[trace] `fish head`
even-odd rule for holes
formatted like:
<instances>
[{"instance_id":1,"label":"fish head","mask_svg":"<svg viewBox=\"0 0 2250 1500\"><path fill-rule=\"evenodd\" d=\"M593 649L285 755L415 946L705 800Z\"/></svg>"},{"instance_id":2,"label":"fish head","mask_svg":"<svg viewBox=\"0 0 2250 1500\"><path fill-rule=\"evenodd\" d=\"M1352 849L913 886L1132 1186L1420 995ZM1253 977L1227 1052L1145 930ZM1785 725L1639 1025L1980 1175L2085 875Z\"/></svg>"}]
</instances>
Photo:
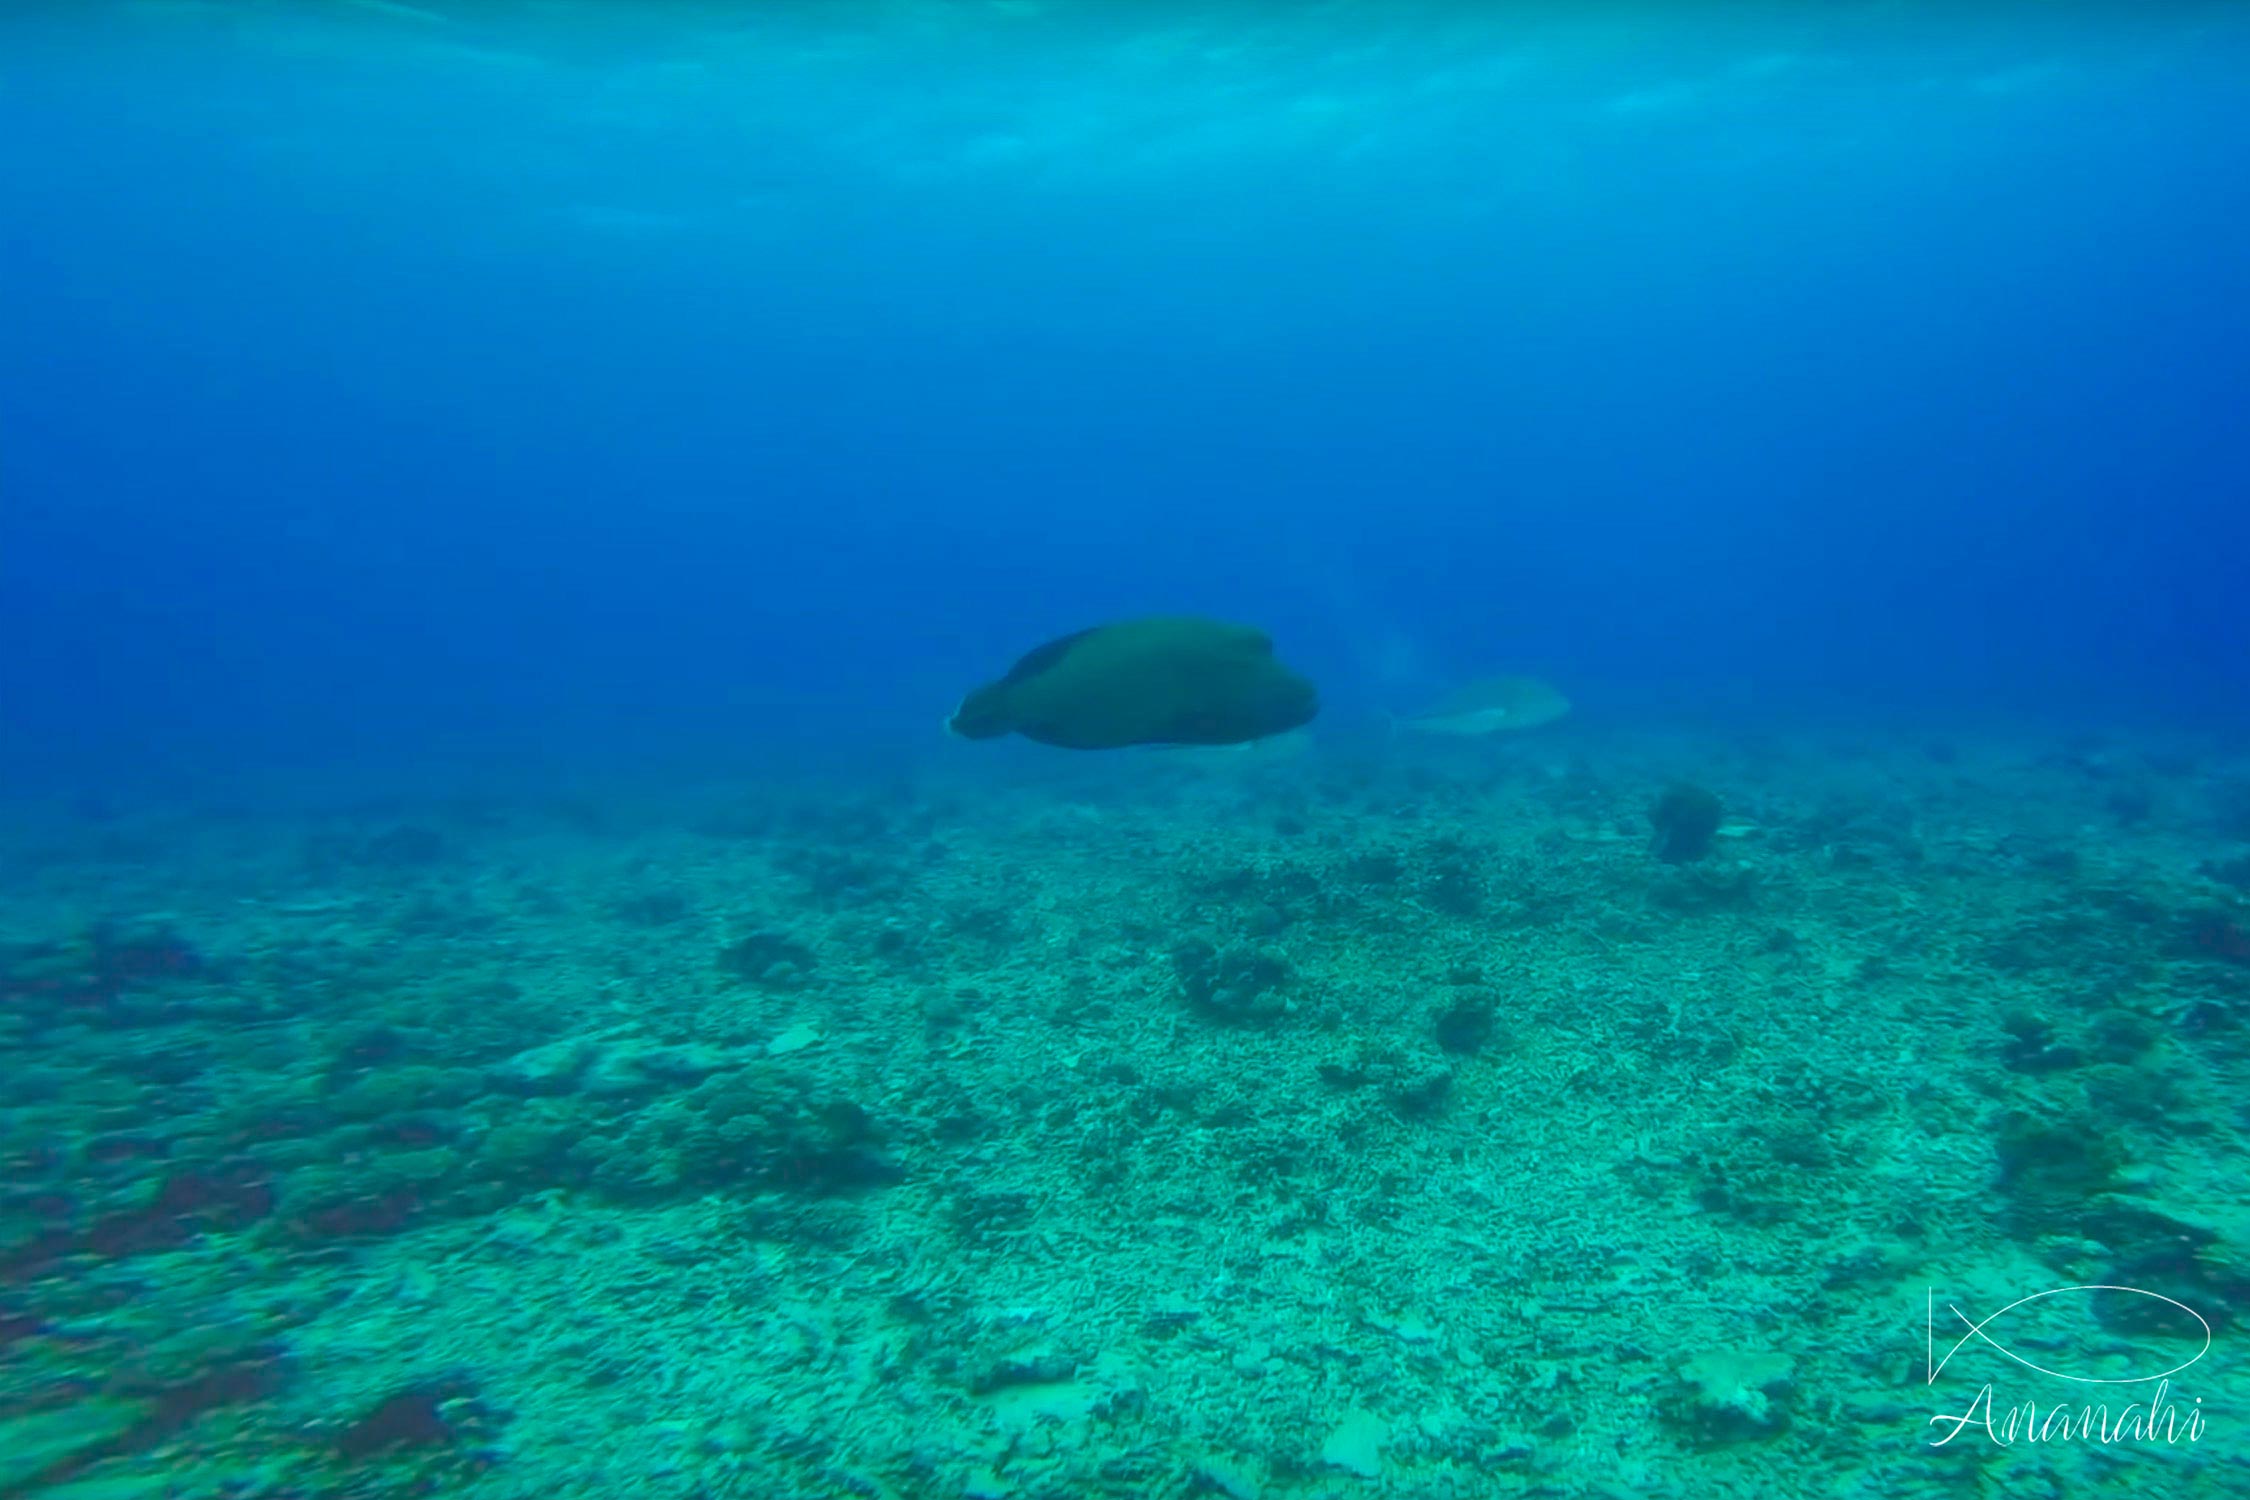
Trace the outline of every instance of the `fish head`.
<instances>
[{"instance_id":1,"label":"fish head","mask_svg":"<svg viewBox=\"0 0 2250 1500\"><path fill-rule=\"evenodd\" d=\"M955 735L969 740L983 740L997 738L1011 732L1015 727L1003 685L995 684L967 694L947 722L947 729Z\"/></svg>"}]
</instances>

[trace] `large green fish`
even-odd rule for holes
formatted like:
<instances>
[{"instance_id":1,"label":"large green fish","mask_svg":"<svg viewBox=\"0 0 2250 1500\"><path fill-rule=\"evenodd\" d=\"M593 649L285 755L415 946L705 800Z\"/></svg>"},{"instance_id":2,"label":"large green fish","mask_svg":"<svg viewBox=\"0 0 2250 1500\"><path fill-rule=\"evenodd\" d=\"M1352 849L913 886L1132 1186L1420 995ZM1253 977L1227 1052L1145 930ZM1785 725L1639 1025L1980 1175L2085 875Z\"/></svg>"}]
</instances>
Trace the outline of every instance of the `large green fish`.
<instances>
[{"instance_id":1,"label":"large green fish","mask_svg":"<svg viewBox=\"0 0 2250 1500\"><path fill-rule=\"evenodd\" d=\"M1269 636L1251 627L1201 617L1150 617L1098 626L1049 642L1026 654L1005 676L968 694L948 723L951 731L969 739L990 739L1013 733L1040 743L1071 749L1109 749L1140 745L1230 745L1254 741L1301 727L1318 713L1318 694L1312 683L1277 660Z\"/></svg>"}]
</instances>

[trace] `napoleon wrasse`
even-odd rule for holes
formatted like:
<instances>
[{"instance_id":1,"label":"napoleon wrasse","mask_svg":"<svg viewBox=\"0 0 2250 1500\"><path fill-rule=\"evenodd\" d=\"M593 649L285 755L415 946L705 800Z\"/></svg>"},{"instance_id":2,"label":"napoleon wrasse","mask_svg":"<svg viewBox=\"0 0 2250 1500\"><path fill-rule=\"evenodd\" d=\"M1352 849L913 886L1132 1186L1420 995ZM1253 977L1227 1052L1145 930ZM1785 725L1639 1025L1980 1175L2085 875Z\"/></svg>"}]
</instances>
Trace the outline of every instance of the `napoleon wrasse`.
<instances>
[{"instance_id":1,"label":"napoleon wrasse","mask_svg":"<svg viewBox=\"0 0 2250 1500\"><path fill-rule=\"evenodd\" d=\"M1093 627L1044 644L1025 655L1005 676L968 694L948 723L951 731L968 739L990 739L1013 733L1043 744L1071 749L1110 749L1141 745L1233 745L1262 739L1303 726L1319 712L1317 689L1275 657L1270 637L1252 627L1196 617L1148 617Z\"/></svg>"}]
</instances>

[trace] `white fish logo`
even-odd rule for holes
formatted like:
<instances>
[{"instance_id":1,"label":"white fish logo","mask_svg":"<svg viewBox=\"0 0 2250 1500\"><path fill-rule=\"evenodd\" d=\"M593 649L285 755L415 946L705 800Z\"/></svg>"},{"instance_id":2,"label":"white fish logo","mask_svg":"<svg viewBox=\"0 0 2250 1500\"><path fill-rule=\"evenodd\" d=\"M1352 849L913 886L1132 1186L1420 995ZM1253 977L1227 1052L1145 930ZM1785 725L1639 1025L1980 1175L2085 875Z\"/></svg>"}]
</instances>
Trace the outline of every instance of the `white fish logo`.
<instances>
[{"instance_id":1,"label":"white fish logo","mask_svg":"<svg viewBox=\"0 0 2250 1500\"><path fill-rule=\"evenodd\" d=\"M2022 1297L1981 1319L1973 1319L1959 1308L1948 1303L1948 1309L1959 1322L1962 1330L1941 1360L1936 1353L1935 1289L1928 1290L1926 1317L1927 1355L1927 1383L1934 1383L1954 1354L1973 1339L1981 1341L2017 1364L2056 1379L2096 1385L2129 1385L2164 1380L2189 1368L2210 1351L2213 1328L2201 1314L2174 1298L2139 1288L2102 1284L2084 1284L2051 1289ZM2082 1297L2090 1303L2102 1294L2153 1299L2181 1312L2202 1330L2201 1345L2189 1357L2161 1370L2118 1376L2100 1376L2076 1374L2037 1363L2003 1344L1992 1329L2012 1312L2027 1305L2058 1297Z\"/></svg>"}]
</instances>

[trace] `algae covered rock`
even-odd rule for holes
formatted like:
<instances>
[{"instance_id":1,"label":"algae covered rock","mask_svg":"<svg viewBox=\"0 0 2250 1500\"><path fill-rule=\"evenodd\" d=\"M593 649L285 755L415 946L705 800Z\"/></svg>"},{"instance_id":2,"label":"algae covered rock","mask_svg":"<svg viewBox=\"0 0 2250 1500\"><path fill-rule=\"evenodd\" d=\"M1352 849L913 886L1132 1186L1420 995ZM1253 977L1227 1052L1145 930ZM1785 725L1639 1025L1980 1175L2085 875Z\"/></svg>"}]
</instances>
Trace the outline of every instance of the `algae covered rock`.
<instances>
[{"instance_id":1,"label":"algae covered rock","mask_svg":"<svg viewBox=\"0 0 2250 1500\"><path fill-rule=\"evenodd\" d=\"M489 1080L493 1087L507 1093L529 1096L571 1093L577 1088L580 1079L600 1054L597 1040L590 1037L570 1037L529 1047L501 1061L490 1070Z\"/></svg>"},{"instance_id":2,"label":"algae covered rock","mask_svg":"<svg viewBox=\"0 0 2250 1500\"><path fill-rule=\"evenodd\" d=\"M1789 1355L1765 1352L1713 1350L1686 1359L1675 1371L1676 1385L1664 1406L1665 1418L1700 1446L1718 1446L1773 1437L1787 1428L1790 1416L1788 1401L1794 1390L1794 1360Z\"/></svg>"},{"instance_id":3,"label":"algae covered rock","mask_svg":"<svg viewBox=\"0 0 2250 1500\"><path fill-rule=\"evenodd\" d=\"M16 1494L44 1481L58 1479L97 1456L107 1452L152 1416L152 1404L142 1401L95 1397L64 1405L14 1414L0 1421L0 1494Z\"/></svg>"},{"instance_id":4,"label":"algae covered rock","mask_svg":"<svg viewBox=\"0 0 2250 1500\"><path fill-rule=\"evenodd\" d=\"M1649 814L1653 830L1650 848L1656 859L1669 864L1691 863L1707 856L1722 824L1723 809L1719 797L1705 788L1681 782L1667 788L1653 806Z\"/></svg>"},{"instance_id":5,"label":"algae covered rock","mask_svg":"<svg viewBox=\"0 0 2250 1500\"><path fill-rule=\"evenodd\" d=\"M625 1198L643 1198L687 1190L765 1190L814 1197L850 1194L900 1181L904 1170L889 1148L890 1130L870 1109L800 1073L770 1068L746 1068L716 1075L638 1116L622 1140L602 1152L592 1168L596 1185Z\"/></svg>"},{"instance_id":6,"label":"algae covered rock","mask_svg":"<svg viewBox=\"0 0 2250 1500\"><path fill-rule=\"evenodd\" d=\"M1411 1120L1436 1113L1448 1097L1455 1081L1455 1071L1439 1055L1362 1041L1316 1067L1319 1077L1330 1087L1342 1090L1373 1089L1397 1115Z\"/></svg>"},{"instance_id":7,"label":"algae covered rock","mask_svg":"<svg viewBox=\"0 0 2250 1500\"><path fill-rule=\"evenodd\" d=\"M1454 1056L1471 1056L1481 1051L1500 1035L1498 997L1491 989L1480 986L1457 988L1431 1018L1431 1034L1441 1050Z\"/></svg>"},{"instance_id":8,"label":"algae covered rock","mask_svg":"<svg viewBox=\"0 0 2250 1500\"><path fill-rule=\"evenodd\" d=\"M1181 944L1172 951L1172 961L1184 997L1193 1009L1219 1020L1237 1024L1258 1024L1280 1019L1290 1008L1284 991L1292 972L1285 958L1248 945L1236 944L1223 949L1200 937Z\"/></svg>"},{"instance_id":9,"label":"algae covered rock","mask_svg":"<svg viewBox=\"0 0 2250 1500\"><path fill-rule=\"evenodd\" d=\"M770 989L793 989L803 986L818 966L818 958L810 947L785 933L759 930L728 944L719 955L719 968L732 978Z\"/></svg>"}]
</instances>

